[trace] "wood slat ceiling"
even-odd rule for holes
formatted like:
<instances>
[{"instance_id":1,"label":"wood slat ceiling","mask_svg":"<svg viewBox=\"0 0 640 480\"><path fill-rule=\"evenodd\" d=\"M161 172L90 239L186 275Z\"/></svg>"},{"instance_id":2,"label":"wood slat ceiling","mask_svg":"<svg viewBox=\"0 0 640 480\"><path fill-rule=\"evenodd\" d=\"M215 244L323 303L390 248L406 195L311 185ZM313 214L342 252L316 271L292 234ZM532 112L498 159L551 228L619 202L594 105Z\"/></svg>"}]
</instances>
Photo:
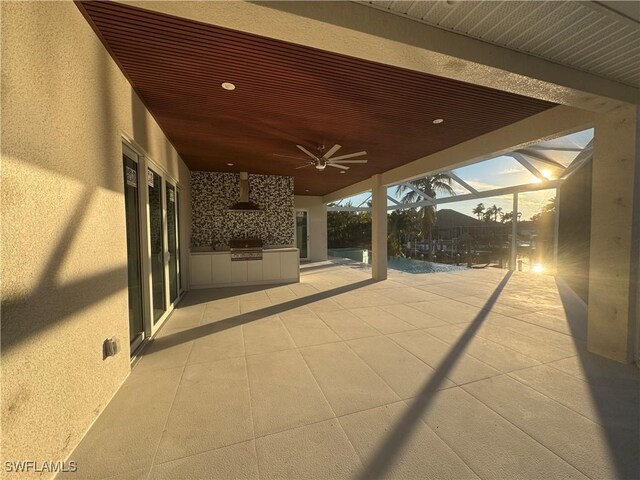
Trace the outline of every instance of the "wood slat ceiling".
<instances>
[{"instance_id":1,"label":"wood slat ceiling","mask_svg":"<svg viewBox=\"0 0 640 480\"><path fill-rule=\"evenodd\" d=\"M247 171L251 173L295 176L295 194L322 195L517 121L552 107L551 103L482 87L258 36L112 2L78 2L80 8L190 169L227 172ZM296 170L306 159L295 143L314 151L320 144L330 148L336 143L343 146L336 156L366 149L368 164L355 164L345 175L333 168L319 171L312 167ZM233 92L221 88L222 82L231 82L237 86ZM446 119L440 126L431 123L436 118Z\"/></svg>"}]
</instances>

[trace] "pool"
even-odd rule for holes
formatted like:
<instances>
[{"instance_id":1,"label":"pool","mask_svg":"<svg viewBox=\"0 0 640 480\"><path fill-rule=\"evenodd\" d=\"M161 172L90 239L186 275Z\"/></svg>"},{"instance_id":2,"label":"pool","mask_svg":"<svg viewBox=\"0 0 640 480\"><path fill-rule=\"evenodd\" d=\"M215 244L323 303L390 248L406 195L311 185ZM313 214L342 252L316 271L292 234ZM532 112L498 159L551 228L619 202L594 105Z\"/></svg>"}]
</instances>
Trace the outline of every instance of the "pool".
<instances>
[{"instance_id":1,"label":"pool","mask_svg":"<svg viewBox=\"0 0 640 480\"><path fill-rule=\"evenodd\" d=\"M423 273L449 272L465 270L468 268L461 266L449 265L419 260L400 257L388 257L388 268L414 274ZM338 249L328 249L328 255L332 257L344 258L363 263L371 264L371 251L366 249L338 248Z\"/></svg>"}]
</instances>

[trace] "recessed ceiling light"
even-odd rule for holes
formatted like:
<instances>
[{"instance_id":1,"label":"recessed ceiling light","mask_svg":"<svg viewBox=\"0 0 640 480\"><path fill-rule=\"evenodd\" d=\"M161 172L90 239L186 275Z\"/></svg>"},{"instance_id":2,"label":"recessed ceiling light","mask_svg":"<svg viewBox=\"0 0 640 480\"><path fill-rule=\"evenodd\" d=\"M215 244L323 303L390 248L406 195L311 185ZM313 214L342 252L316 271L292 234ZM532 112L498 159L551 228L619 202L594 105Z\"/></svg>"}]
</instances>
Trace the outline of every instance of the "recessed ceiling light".
<instances>
[{"instance_id":1,"label":"recessed ceiling light","mask_svg":"<svg viewBox=\"0 0 640 480\"><path fill-rule=\"evenodd\" d=\"M435 124L440 124L444 122L444 119L440 118L436 118L438 119L434 119L432 123Z\"/></svg>"},{"instance_id":2,"label":"recessed ceiling light","mask_svg":"<svg viewBox=\"0 0 640 480\"><path fill-rule=\"evenodd\" d=\"M306 188L305 192L309 192L308 188L307 190Z\"/></svg>"},{"instance_id":3,"label":"recessed ceiling light","mask_svg":"<svg viewBox=\"0 0 640 480\"><path fill-rule=\"evenodd\" d=\"M340 174L344 174L347 172L345 171L340 171Z\"/></svg>"},{"instance_id":4,"label":"recessed ceiling light","mask_svg":"<svg viewBox=\"0 0 640 480\"><path fill-rule=\"evenodd\" d=\"M234 166L234 163L227 163L227 166Z\"/></svg>"},{"instance_id":5,"label":"recessed ceiling light","mask_svg":"<svg viewBox=\"0 0 640 480\"><path fill-rule=\"evenodd\" d=\"M223 89L228 90L230 91L235 89L236 88L234 84L227 82L225 82L221 84L221 85Z\"/></svg>"}]
</instances>

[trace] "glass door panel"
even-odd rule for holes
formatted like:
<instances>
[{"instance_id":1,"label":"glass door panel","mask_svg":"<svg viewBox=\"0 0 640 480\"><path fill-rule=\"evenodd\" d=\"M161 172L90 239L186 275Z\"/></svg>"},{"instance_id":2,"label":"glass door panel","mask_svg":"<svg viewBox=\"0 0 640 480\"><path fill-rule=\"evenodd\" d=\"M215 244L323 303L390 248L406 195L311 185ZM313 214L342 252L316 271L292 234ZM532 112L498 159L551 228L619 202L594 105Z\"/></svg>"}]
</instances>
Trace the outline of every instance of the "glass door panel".
<instances>
[{"instance_id":1,"label":"glass door panel","mask_svg":"<svg viewBox=\"0 0 640 480\"><path fill-rule=\"evenodd\" d=\"M163 219L162 190L162 181L160 176L152 170L148 168L147 173L147 182L149 198L149 223L151 270L153 317L154 325L166 310L165 293L164 256Z\"/></svg>"},{"instance_id":2,"label":"glass door panel","mask_svg":"<svg viewBox=\"0 0 640 480\"><path fill-rule=\"evenodd\" d=\"M177 220L177 213L176 190L174 186L167 182L165 200L166 200L168 249L169 259L169 303L174 303L178 295L179 288L178 285L178 257Z\"/></svg>"},{"instance_id":3,"label":"glass door panel","mask_svg":"<svg viewBox=\"0 0 640 480\"><path fill-rule=\"evenodd\" d=\"M131 345L137 344L144 337L143 314L143 305L140 240L140 225L138 191L138 164L133 160L123 155L125 207L126 223L127 255L128 283L129 323Z\"/></svg>"},{"instance_id":4,"label":"glass door panel","mask_svg":"<svg viewBox=\"0 0 640 480\"><path fill-rule=\"evenodd\" d=\"M308 259L308 211L296 211L296 233L297 247L299 250L300 259Z\"/></svg>"}]
</instances>

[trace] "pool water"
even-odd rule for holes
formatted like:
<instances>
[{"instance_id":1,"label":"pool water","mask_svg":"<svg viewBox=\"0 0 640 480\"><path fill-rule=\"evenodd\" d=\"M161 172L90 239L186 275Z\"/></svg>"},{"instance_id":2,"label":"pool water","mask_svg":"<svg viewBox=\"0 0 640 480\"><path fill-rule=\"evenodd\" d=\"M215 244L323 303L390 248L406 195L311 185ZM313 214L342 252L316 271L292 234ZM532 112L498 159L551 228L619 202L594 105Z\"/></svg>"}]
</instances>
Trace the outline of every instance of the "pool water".
<instances>
[{"instance_id":1,"label":"pool water","mask_svg":"<svg viewBox=\"0 0 640 480\"><path fill-rule=\"evenodd\" d=\"M414 274L423 273L448 272L466 270L468 267L443 264L419 260L400 257L388 257L388 268ZM362 249L338 248L338 249L328 249L328 255L332 257L345 258L364 263L371 264L372 255L370 250Z\"/></svg>"}]
</instances>

